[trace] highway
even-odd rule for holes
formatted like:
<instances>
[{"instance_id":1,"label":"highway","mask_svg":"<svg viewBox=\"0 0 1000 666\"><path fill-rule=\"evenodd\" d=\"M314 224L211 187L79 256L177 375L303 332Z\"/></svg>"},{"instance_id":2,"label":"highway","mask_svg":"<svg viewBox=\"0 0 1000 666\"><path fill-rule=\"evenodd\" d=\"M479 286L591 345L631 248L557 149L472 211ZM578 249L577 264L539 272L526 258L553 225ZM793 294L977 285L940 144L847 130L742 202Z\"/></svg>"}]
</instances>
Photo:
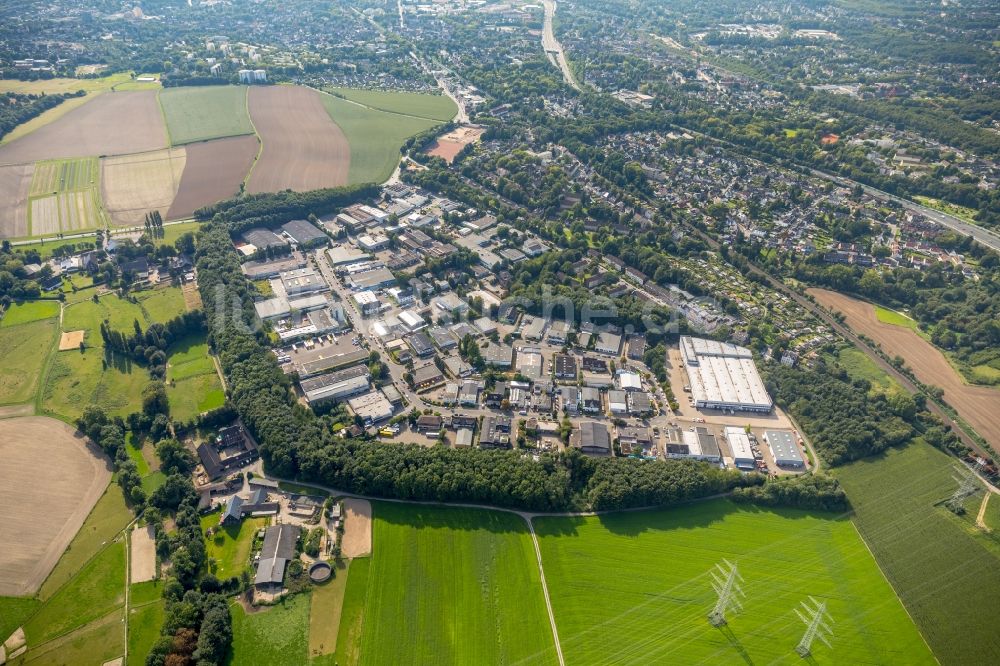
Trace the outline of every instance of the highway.
<instances>
[{"instance_id":1,"label":"highway","mask_svg":"<svg viewBox=\"0 0 1000 666\"><path fill-rule=\"evenodd\" d=\"M542 45L545 52L559 67L567 84L576 90L581 92L581 88L568 65L562 46L555 37L552 23L556 8L556 0L541 0L544 7L544 24L542 38Z\"/></svg>"}]
</instances>

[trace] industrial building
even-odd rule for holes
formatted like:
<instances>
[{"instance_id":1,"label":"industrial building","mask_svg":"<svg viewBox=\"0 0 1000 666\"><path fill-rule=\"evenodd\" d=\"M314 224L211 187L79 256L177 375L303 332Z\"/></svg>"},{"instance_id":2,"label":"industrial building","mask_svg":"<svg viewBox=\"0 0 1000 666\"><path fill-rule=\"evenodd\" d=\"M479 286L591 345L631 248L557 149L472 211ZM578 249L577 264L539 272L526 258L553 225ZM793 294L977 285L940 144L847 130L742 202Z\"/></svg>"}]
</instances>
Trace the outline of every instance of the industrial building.
<instances>
[{"instance_id":1,"label":"industrial building","mask_svg":"<svg viewBox=\"0 0 1000 666\"><path fill-rule=\"evenodd\" d=\"M328 243L328 236L307 220L298 219L300 220L293 220L281 226L281 230L293 241L301 247L312 247Z\"/></svg>"},{"instance_id":2,"label":"industrial building","mask_svg":"<svg viewBox=\"0 0 1000 666\"><path fill-rule=\"evenodd\" d=\"M687 336L682 336L680 340L680 353L689 381L690 392L697 408L702 408L769 413L772 409L773 403L761 380L749 349L731 344Z\"/></svg>"},{"instance_id":3,"label":"industrial building","mask_svg":"<svg viewBox=\"0 0 1000 666\"><path fill-rule=\"evenodd\" d=\"M349 400L348 404L355 415L361 418L366 427L384 420L391 418L393 411L392 405L386 397L378 390L374 390Z\"/></svg>"},{"instance_id":4,"label":"industrial building","mask_svg":"<svg viewBox=\"0 0 1000 666\"><path fill-rule=\"evenodd\" d=\"M301 381L301 387L306 399L310 406L333 400L339 400L366 392L369 385L368 381L369 373L367 367L362 364L345 370L308 379Z\"/></svg>"},{"instance_id":5,"label":"industrial building","mask_svg":"<svg viewBox=\"0 0 1000 666\"><path fill-rule=\"evenodd\" d=\"M787 430L765 430L764 438L777 465L781 467L803 468L805 464L792 432Z\"/></svg>"},{"instance_id":6,"label":"industrial building","mask_svg":"<svg viewBox=\"0 0 1000 666\"><path fill-rule=\"evenodd\" d=\"M600 422L588 421L580 424L579 428L571 433L570 445L579 449L584 453L595 455L611 455L610 435L606 426Z\"/></svg>"},{"instance_id":7,"label":"industrial building","mask_svg":"<svg viewBox=\"0 0 1000 666\"><path fill-rule=\"evenodd\" d=\"M717 463L721 461L721 451L715 436L706 427L696 427L692 430L686 430L674 429L667 432L668 441L665 448L667 458L686 458Z\"/></svg>"},{"instance_id":8,"label":"industrial building","mask_svg":"<svg viewBox=\"0 0 1000 666\"><path fill-rule=\"evenodd\" d=\"M752 470L756 468L756 462L748 435L743 428L729 426L724 429L724 436L729 444L732 454L735 466L740 469L747 470Z\"/></svg>"}]
</instances>

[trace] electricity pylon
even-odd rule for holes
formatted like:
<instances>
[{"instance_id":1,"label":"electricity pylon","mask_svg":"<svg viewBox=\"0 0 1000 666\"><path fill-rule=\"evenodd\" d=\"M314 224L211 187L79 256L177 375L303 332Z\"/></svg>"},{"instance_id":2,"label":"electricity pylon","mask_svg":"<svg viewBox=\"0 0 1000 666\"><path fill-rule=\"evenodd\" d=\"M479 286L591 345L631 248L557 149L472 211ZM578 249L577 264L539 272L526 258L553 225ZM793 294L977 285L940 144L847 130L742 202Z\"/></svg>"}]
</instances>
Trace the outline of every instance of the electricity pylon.
<instances>
[{"instance_id":1,"label":"electricity pylon","mask_svg":"<svg viewBox=\"0 0 1000 666\"><path fill-rule=\"evenodd\" d=\"M814 598L808 597L813 606L803 600L802 605L803 611L794 608L795 613L808 626L795 651L803 658L810 656L812 643L817 638L830 648L831 646L826 635L832 636L833 632L829 625L832 621L826 609L826 602L817 602Z\"/></svg>"},{"instance_id":2,"label":"electricity pylon","mask_svg":"<svg viewBox=\"0 0 1000 666\"><path fill-rule=\"evenodd\" d=\"M737 565L731 563L724 559L722 564L717 564L716 569L711 572L712 580L712 586L718 597L717 601L708 618L713 626L718 627L726 624L725 614L730 611L735 612L742 610L741 597L746 597L740 586L743 580L738 571Z\"/></svg>"}]
</instances>

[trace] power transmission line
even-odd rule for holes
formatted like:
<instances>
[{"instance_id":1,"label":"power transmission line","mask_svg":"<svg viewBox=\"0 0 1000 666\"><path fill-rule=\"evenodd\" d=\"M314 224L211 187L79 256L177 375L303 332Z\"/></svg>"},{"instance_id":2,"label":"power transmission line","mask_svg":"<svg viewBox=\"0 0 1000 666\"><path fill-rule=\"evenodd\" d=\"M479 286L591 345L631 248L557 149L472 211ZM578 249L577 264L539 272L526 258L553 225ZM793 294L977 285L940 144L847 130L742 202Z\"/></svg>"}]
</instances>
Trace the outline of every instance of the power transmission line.
<instances>
[{"instance_id":1,"label":"power transmission line","mask_svg":"<svg viewBox=\"0 0 1000 666\"><path fill-rule=\"evenodd\" d=\"M724 559L722 564L716 564L716 569L711 571L712 586L718 597L717 601L708 618L713 626L718 627L726 624L725 614L730 611L735 613L743 609L739 597L746 597L741 588L742 578L739 573L737 566Z\"/></svg>"},{"instance_id":2,"label":"power transmission line","mask_svg":"<svg viewBox=\"0 0 1000 666\"><path fill-rule=\"evenodd\" d=\"M972 471L964 467L956 465L954 468L955 472L951 477L960 485L953 494L945 503L948 509L957 514L964 513L964 500L978 493L983 488L977 476L978 472L982 466L983 460L978 460L975 467Z\"/></svg>"},{"instance_id":3,"label":"power transmission line","mask_svg":"<svg viewBox=\"0 0 1000 666\"><path fill-rule=\"evenodd\" d=\"M814 598L808 597L813 606L803 600L802 604L803 612L797 608L793 611L808 626L795 651L803 658L810 656L813 640L818 639L826 645L832 648L825 634L834 635L829 625L832 621L826 609L826 602L817 602Z\"/></svg>"}]
</instances>

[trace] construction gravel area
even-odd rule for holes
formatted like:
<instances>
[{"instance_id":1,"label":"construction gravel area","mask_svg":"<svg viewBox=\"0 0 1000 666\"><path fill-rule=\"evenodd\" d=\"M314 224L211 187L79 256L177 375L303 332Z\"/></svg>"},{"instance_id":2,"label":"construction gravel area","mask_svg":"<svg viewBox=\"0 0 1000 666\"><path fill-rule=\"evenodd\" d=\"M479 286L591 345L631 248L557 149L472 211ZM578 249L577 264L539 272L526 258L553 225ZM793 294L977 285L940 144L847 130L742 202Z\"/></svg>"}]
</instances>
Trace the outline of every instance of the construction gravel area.
<instances>
[{"instance_id":1,"label":"construction gravel area","mask_svg":"<svg viewBox=\"0 0 1000 666\"><path fill-rule=\"evenodd\" d=\"M246 189L251 193L280 191L286 189L301 191L340 186L347 183L350 163L350 146L344 133L332 120L316 91L298 86L267 86L250 88L248 100L251 119L263 145L262 152L252 170Z\"/></svg>"},{"instance_id":2,"label":"construction gravel area","mask_svg":"<svg viewBox=\"0 0 1000 666\"><path fill-rule=\"evenodd\" d=\"M372 510L371 503L367 500L352 498L348 498L343 501L345 519L344 532L341 545L344 557L351 558L367 556L372 553Z\"/></svg>"},{"instance_id":3,"label":"construction gravel area","mask_svg":"<svg viewBox=\"0 0 1000 666\"><path fill-rule=\"evenodd\" d=\"M75 157L108 156L150 151L168 147L167 134L154 90L146 91L110 92L95 96L92 100L29 134L0 147L0 165L25 164L43 160Z\"/></svg>"},{"instance_id":4,"label":"construction gravel area","mask_svg":"<svg viewBox=\"0 0 1000 666\"><path fill-rule=\"evenodd\" d=\"M950 364L942 352L911 329L879 321L872 304L832 291L821 289L808 289L809 293L823 306L845 314L847 324L853 331L867 336L878 343L888 355L902 357L907 365L921 382L941 388L944 392L944 400L956 410L996 451L1000 450L1000 389L967 384L959 374Z\"/></svg>"},{"instance_id":5,"label":"construction gravel area","mask_svg":"<svg viewBox=\"0 0 1000 666\"><path fill-rule=\"evenodd\" d=\"M173 201L165 215L168 220L188 218L198 209L231 197L239 193L239 187L249 172L259 148L257 136L241 136L187 145L185 165Z\"/></svg>"},{"instance_id":6,"label":"construction gravel area","mask_svg":"<svg viewBox=\"0 0 1000 666\"><path fill-rule=\"evenodd\" d=\"M23 596L35 594L78 531L111 479L111 463L95 446L90 444L69 425L49 417L29 416L0 420L0 452L4 481L0 486L0 545L0 596Z\"/></svg>"}]
</instances>

